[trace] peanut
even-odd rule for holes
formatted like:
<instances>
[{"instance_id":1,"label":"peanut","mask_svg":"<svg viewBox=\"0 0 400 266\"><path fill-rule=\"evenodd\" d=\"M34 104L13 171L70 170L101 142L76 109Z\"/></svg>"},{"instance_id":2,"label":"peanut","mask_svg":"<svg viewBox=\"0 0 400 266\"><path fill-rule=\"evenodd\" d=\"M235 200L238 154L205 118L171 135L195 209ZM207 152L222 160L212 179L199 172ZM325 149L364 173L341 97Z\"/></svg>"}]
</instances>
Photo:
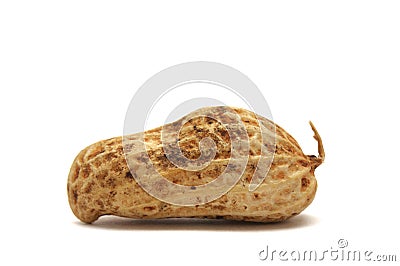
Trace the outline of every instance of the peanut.
<instances>
[{"instance_id":1,"label":"peanut","mask_svg":"<svg viewBox=\"0 0 400 266\"><path fill-rule=\"evenodd\" d=\"M273 222L282 221L300 213L313 201L318 186L313 172L324 160L325 155L321 139L315 127L310 123L314 136L318 143L319 156L305 155L296 140L279 126L269 120L244 109L232 108L239 116L247 131L250 145L248 160L240 180L224 195L208 203L191 206L175 205L158 199L150 195L138 183L135 176L142 172L130 169L124 155L123 137L117 137L97 142L87 147L78 154L71 167L68 179L67 189L70 207L77 218L86 223L91 223L104 215L114 215L124 217L149 219L179 217L218 218L259 222ZM161 140L161 127L144 132L147 148L147 153L153 165L162 176L173 183L188 186L198 186L213 181L226 168L231 154L230 140L225 128L217 121L204 117L197 117L184 124L179 133L179 146L186 158L195 159L202 155L198 147L201 139L208 137L214 141L217 151L213 159L208 166L200 170L190 171L178 167L171 163L165 155ZM248 187L260 156L262 145L273 151L273 160L267 176L254 191L249 191ZM275 147L270 147L261 141L260 126L269 133L276 136ZM208 107L207 111L216 112L221 111L221 107Z\"/></svg>"}]
</instances>

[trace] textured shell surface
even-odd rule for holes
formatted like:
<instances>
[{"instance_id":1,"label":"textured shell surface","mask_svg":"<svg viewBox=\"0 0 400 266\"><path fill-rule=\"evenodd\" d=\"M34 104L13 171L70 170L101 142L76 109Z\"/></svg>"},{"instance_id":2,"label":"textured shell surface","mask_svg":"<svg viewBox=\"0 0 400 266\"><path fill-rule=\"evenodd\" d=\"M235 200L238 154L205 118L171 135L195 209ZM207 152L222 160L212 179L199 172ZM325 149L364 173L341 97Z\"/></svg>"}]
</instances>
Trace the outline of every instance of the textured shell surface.
<instances>
[{"instance_id":1,"label":"textured shell surface","mask_svg":"<svg viewBox=\"0 0 400 266\"><path fill-rule=\"evenodd\" d=\"M73 163L69 174L67 187L69 203L74 214L83 222L90 223L105 215L113 215L125 217L148 219L180 217L219 218L259 222L273 222L282 221L300 213L313 201L318 186L314 173L315 169L323 162L325 155L320 136L310 121L314 136L318 143L319 156L305 155L296 140L282 128L271 121L245 109L231 108L239 117L246 131L246 137L249 144L246 150L246 160L243 171L237 181L226 193L212 201L187 206L168 203L149 194L138 181L138 177L145 176L152 181L153 174L147 170L149 162L164 179L172 183L195 188L212 182L225 171L233 155L231 135L223 124L210 116L196 116L196 112L215 114L227 112L226 107L208 107L196 111L168 125L172 128L179 128L177 145L185 158L194 161L208 162L205 167L197 169L185 169L177 166L166 152L166 148L163 144L162 127L121 137L117 137L97 142L87 147L78 154ZM268 159L268 170L256 190L250 191L249 186L262 155ZM206 149L200 150L201 141L207 138L211 140L215 148L215 153L207 153L207 145L203 143ZM144 140L145 146L137 145L139 140ZM146 152L148 160L143 159ZM179 196L184 198L185 194Z\"/></svg>"}]
</instances>

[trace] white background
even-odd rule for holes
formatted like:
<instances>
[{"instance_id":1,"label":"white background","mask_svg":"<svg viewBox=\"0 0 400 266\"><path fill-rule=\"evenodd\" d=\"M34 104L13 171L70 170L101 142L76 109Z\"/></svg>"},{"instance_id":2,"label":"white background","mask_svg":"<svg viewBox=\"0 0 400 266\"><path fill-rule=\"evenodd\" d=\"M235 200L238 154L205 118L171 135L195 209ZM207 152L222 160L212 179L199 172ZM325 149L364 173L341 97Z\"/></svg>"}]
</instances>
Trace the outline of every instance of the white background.
<instances>
[{"instance_id":1,"label":"white background","mask_svg":"<svg viewBox=\"0 0 400 266\"><path fill-rule=\"evenodd\" d=\"M400 261L398 216L399 190L399 98L396 93L400 88L400 3L396 1L296 1L193 1L162 1L78 1L2 1L0 5L0 35L1 187L0 265L84 265L138 265L164 263L178 265L267 264L272 262L259 260L258 253L268 245L273 249L309 249L322 250L336 247L340 238L347 239L352 250L367 249L386 254L396 253ZM321 134L326 150L326 161L316 172L319 185L315 201L300 215L282 224L250 224L188 221L146 222L105 218L92 225L84 225L75 218L68 206L66 184L69 168L76 154L84 147L99 140L122 134L125 113L130 100L139 86L157 72L172 65L197 60L220 62L238 69L256 83L268 101L275 120L297 139L306 154L316 154L317 148L307 121L312 120Z\"/></svg>"}]
</instances>

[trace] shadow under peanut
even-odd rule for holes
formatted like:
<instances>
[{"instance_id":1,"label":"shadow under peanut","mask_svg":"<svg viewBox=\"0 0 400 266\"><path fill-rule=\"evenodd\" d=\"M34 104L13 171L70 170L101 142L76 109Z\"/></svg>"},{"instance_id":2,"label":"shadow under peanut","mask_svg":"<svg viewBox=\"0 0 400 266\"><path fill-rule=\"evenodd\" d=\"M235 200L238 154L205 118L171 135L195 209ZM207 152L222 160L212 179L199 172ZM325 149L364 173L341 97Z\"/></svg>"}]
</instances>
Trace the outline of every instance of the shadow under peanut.
<instances>
[{"instance_id":1,"label":"shadow under peanut","mask_svg":"<svg viewBox=\"0 0 400 266\"><path fill-rule=\"evenodd\" d=\"M318 223L318 219L313 216L305 214L301 214L282 222L274 223L259 223L239 221L233 221L221 219L207 219L185 218L150 219L145 220L141 219L121 218L123 217L108 216L100 217L97 221L92 224L86 224L76 221L75 223L80 226L87 228L109 230L175 230L212 231L262 231L295 229L305 227L312 226Z\"/></svg>"}]
</instances>

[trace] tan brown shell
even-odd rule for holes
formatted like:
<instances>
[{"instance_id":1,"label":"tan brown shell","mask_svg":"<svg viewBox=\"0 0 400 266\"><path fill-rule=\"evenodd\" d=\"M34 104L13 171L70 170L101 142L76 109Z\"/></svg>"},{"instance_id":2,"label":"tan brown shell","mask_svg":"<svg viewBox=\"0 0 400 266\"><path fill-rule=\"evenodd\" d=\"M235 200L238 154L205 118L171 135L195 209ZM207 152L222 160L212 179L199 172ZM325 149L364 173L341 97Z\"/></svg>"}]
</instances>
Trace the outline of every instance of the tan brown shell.
<instances>
[{"instance_id":1,"label":"tan brown shell","mask_svg":"<svg viewBox=\"0 0 400 266\"><path fill-rule=\"evenodd\" d=\"M70 207L77 218L86 223L91 223L104 215L113 215L134 218L200 217L263 222L275 222L285 220L303 211L314 199L317 187L314 171L324 160L325 155L320 136L310 121L314 136L318 143L319 156L305 155L296 140L283 129L269 120L244 109L232 108L239 115L247 130L250 143L249 157L244 174L229 192L217 199L208 203L194 206L178 206L161 201L148 194L136 181L129 168L125 158L122 137L113 138L97 142L87 147L78 154L73 163L69 174L67 188ZM179 134L179 146L187 158L195 159L200 156L198 145L200 140L206 137L212 138L217 146L216 156L207 167L199 171L189 171L180 169L170 162L165 155L161 141L161 127L144 132L148 150L148 155L156 169L163 177L176 184L195 186L208 183L213 180L224 170L230 157L230 140L224 127L215 120L205 117L197 117L185 123ZM260 157L262 141L260 135L260 125L273 134L272 129L276 128L276 140L275 147L270 147L274 152L272 164L267 176L256 190L249 191L248 186ZM218 111L217 107L207 107L212 111Z\"/></svg>"}]
</instances>

